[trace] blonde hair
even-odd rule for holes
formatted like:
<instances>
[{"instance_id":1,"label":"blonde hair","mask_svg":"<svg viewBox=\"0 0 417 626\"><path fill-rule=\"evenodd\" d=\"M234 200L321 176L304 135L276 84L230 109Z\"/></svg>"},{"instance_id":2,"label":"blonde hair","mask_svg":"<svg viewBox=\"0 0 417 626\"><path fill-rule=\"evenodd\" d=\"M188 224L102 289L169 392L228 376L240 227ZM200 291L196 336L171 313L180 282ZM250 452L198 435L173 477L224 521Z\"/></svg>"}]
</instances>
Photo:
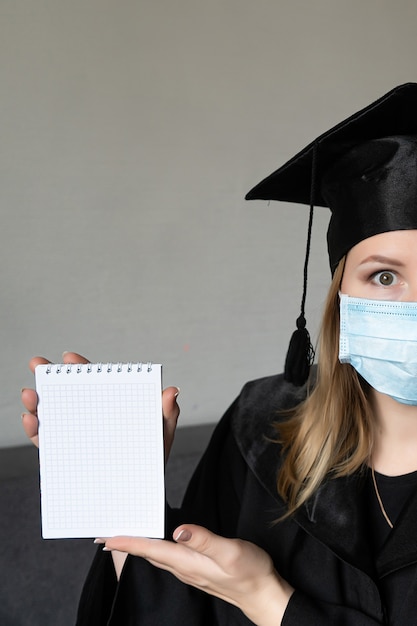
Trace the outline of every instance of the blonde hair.
<instances>
[{"instance_id":1,"label":"blonde hair","mask_svg":"<svg viewBox=\"0 0 417 626\"><path fill-rule=\"evenodd\" d=\"M328 476L337 477L351 474L369 461L373 438L373 424L368 389L366 384L349 364L341 364L338 359L339 337L339 293L345 262L344 257L336 269L325 304L319 343L319 356L316 382L313 389L304 402L294 409L289 419L277 424L279 441L283 446L283 463L277 482L278 491L287 503L287 516L300 507L318 488Z\"/></svg>"}]
</instances>

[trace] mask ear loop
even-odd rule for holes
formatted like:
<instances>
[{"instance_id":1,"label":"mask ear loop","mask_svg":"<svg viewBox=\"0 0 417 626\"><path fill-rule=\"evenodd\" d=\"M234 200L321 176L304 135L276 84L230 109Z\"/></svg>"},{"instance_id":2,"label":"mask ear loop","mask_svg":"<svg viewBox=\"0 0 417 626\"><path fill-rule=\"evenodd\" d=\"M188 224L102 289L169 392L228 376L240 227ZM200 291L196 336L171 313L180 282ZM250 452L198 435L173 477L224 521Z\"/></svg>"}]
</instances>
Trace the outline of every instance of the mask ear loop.
<instances>
[{"instance_id":1,"label":"mask ear loop","mask_svg":"<svg viewBox=\"0 0 417 626\"><path fill-rule=\"evenodd\" d=\"M285 380L297 386L301 386L308 380L311 365L314 362L315 352L311 342L310 335L306 327L305 310L305 306L307 293L308 271L308 265L310 253L316 185L317 141L314 143L312 155L311 184L310 191L310 207L306 247L303 276L303 289L300 315L296 321L297 328L294 332L291 338L285 362L284 375Z\"/></svg>"}]
</instances>

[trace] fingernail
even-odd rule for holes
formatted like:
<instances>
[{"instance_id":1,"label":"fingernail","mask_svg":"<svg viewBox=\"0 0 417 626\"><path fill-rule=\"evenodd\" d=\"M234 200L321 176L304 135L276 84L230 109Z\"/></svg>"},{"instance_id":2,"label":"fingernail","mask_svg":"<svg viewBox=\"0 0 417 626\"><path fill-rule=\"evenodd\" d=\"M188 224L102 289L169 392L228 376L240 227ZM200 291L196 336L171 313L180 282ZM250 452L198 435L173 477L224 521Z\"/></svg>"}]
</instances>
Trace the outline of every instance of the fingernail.
<instances>
[{"instance_id":1,"label":"fingernail","mask_svg":"<svg viewBox=\"0 0 417 626\"><path fill-rule=\"evenodd\" d=\"M186 542L190 540L192 536L192 533L188 530L186 529L182 529L174 539L177 542Z\"/></svg>"},{"instance_id":2,"label":"fingernail","mask_svg":"<svg viewBox=\"0 0 417 626\"><path fill-rule=\"evenodd\" d=\"M175 398L179 395L180 391L181 391L179 387L177 387L177 391L174 395Z\"/></svg>"},{"instance_id":3,"label":"fingernail","mask_svg":"<svg viewBox=\"0 0 417 626\"><path fill-rule=\"evenodd\" d=\"M22 393L27 389L24 387L22 388L21 389L21 393Z\"/></svg>"},{"instance_id":4,"label":"fingernail","mask_svg":"<svg viewBox=\"0 0 417 626\"><path fill-rule=\"evenodd\" d=\"M103 551L111 551L111 549L105 546L104 546L102 550Z\"/></svg>"},{"instance_id":5,"label":"fingernail","mask_svg":"<svg viewBox=\"0 0 417 626\"><path fill-rule=\"evenodd\" d=\"M64 351L62 354L62 356L63 360L66 355L67 353L68 355L69 351Z\"/></svg>"},{"instance_id":6,"label":"fingernail","mask_svg":"<svg viewBox=\"0 0 417 626\"><path fill-rule=\"evenodd\" d=\"M105 540L101 538L97 538L94 540L94 544L104 544L105 542Z\"/></svg>"}]
</instances>

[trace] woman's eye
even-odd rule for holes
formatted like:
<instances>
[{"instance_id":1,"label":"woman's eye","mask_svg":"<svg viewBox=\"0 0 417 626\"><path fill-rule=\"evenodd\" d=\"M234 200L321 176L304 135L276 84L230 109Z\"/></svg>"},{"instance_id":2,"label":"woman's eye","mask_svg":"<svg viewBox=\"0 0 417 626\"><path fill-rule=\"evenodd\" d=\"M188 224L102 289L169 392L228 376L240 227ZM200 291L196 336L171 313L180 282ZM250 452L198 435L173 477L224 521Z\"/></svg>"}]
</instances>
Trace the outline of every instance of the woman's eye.
<instances>
[{"instance_id":1,"label":"woman's eye","mask_svg":"<svg viewBox=\"0 0 417 626\"><path fill-rule=\"evenodd\" d=\"M379 285L384 286L389 286L393 285L396 281L396 276L393 272L389 271L383 271L377 273L373 275L373 282L374 282Z\"/></svg>"}]
</instances>

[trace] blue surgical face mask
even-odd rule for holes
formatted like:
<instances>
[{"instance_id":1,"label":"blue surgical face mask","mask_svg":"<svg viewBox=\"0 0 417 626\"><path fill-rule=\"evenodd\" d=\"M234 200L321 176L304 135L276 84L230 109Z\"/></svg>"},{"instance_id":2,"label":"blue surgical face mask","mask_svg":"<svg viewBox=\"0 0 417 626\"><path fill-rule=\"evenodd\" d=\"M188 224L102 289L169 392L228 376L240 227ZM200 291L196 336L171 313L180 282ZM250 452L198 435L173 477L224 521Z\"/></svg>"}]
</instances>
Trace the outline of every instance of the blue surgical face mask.
<instances>
[{"instance_id":1,"label":"blue surgical face mask","mask_svg":"<svg viewBox=\"0 0 417 626\"><path fill-rule=\"evenodd\" d=\"M340 327L339 360L343 363L350 363L361 376L376 390L390 396L402 404L417 405L417 302L381 301L350 297L340 293Z\"/></svg>"}]
</instances>

